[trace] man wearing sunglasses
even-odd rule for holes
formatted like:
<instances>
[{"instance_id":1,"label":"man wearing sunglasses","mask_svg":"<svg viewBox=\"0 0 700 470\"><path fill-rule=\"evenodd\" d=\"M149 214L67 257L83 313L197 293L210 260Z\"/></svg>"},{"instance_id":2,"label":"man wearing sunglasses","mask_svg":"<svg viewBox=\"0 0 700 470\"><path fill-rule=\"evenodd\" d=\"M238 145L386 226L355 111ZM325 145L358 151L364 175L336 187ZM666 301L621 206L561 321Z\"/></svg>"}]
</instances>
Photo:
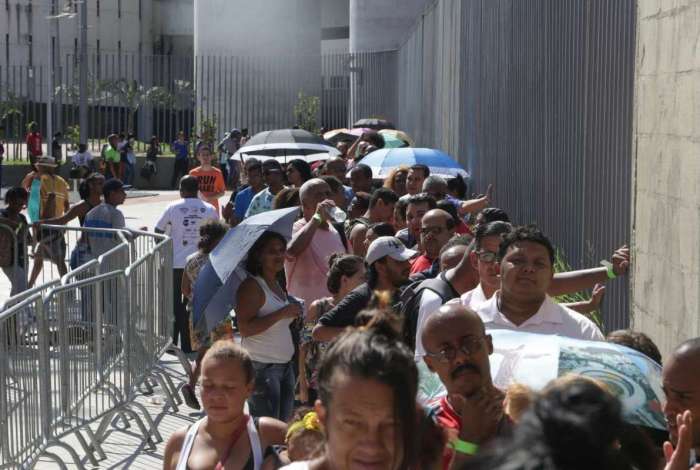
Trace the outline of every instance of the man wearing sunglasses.
<instances>
[{"instance_id":1,"label":"man wearing sunglasses","mask_svg":"<svg viewBox=\"0 0 700 470\"><path fill-rule=\"evenodd\" d=\"M443 468L460 468L461 464L477 452L479 448L498 436L508 433L513 425L503 410L503 393L493 385L488 357L493 351L492 337L486 334L484 324L475 312L465 307L458 301L451 301L441 307L428 318L422 331L422 342L425 348L424 360L429 369L438 375L448 394L431 408L431 416L447 433L448 441L443 462Z\"/></svg>"},{"instance_id":2,"label":"man wearing sunglasses","mask_svg":"<svg viewBox=\"0 0 700 470\"><path fill-rule=\"evenodd\" d=\"M275 195L284 188L284 176L281 165L277 160L271 159L262 162L262 176L268 187L259 192L253 197L245 214L246 218L272 209L272 204Z\"/></svg>"}]
</instances>

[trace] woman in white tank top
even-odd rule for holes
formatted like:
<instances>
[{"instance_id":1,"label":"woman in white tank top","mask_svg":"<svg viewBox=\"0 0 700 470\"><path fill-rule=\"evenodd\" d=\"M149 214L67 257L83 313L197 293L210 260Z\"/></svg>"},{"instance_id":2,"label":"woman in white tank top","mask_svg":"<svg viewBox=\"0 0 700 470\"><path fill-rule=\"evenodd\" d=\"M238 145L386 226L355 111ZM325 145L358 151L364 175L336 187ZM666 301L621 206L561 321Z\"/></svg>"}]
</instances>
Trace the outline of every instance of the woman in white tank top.
<instances>
[{"instance_id":1,"label":"woman in white tank top","mask_svg":"<svg viewBox=\"0 0 700 470\"><path fill-rule=\"evenodd\" d=\"M204 356L201 373L202 385L201 399L206 416L189 427L179 430L170 437L166 446L163 466L165 470L239 469L244 470L260 470L265 460L265 452L270 446L283 444L287 425L272 418L255 419L243 413L245 402L254 389L254 372L251 357L231 340L223 340L215 343Z\"/></svg>"},{"instance_id":2,"label":"woman in white tank top","mask_svg":"<svg viewBox=\"0 0 700 470\"><path fill-rule=\"evenodd\" d=\"M300 304L290 302L284 290L277 280L283 270L286 250L286 239L275 232L267 231L257 240L248 253L246 268L250 275L240 286L237 293L236 316L239 330L242 337L242 346L251 354L256 377L255 389L248 403L252 416L269 416L285 421L290 417L293 408L295 379L292 364L294 345L289 325L303 314Z\"/></svg>"}]
</instances>

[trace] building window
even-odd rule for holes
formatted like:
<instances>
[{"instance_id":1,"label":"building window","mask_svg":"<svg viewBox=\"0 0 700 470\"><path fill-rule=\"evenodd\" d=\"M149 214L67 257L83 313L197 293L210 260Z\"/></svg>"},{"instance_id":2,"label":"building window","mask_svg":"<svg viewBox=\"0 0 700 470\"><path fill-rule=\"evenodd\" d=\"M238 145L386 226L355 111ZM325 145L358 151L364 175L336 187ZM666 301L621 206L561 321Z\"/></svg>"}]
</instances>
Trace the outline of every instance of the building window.
<instances>
[{"instance_id":1,"label":"building window","mask_svg":"<svg viewBox=\"0 0 700 470\"><path fill-rule=\"evenodd\" d=\"M121 57L122 51L122 44L121 40L119 40L117 45L118 47L118 57Z\"/></svg>"},{"instance_id":2,"label":"building window","mask_svg":"<svg viewBox=\"0 0 700 470\"><path fill-rule=\"evenodd\" d=\"M143 19L142 18L142 0L139 0L138 5L138 12L139 20Z\"/></svg>"},{"instance_id":3,"label":"building window","mask_svg":"<svg viewBox=\"0 0 700 470\"><path fill-rule=\"evenodd\" d=\"M96 0L96 16L99 17L100 15L100 0Z\"/></svg>"},{"instance_id":4,"label":"building window","mask_svg":"<svg viewBox=\"0 0 700 470\"><path fill-rule=\"evenodd\" d=\"M5 52L6 64L9 65L10 49L10 44L9 46L10 40L10 35L6 33L5 38Z\"/></svg>"},{"instance_id":5,"label":"building window","mask_svg":"<svg viewBox=\"0 0 700 470\"><path fill-rule=\"evenodd\" d=\"M78 62L78 37L74 38L74 54L73 58L74 66L77 66Z\"/></svg>"},{"instance_id":6,"label":"building window","mask_svg":"<svg viewBox=\"0 0 700 470\"><path fill-rule=\"evenodd\" d=\"M120 0L118 0L118 18L121 18L122 14L122 1Z\"/></svg>"},{"instance_id":7,"label":"building window","mask_svg":"<svg viewBox=\"0 0 700 470\"><path fill-rule=\"evenodd\" d=\"M5 7L6 11L9 11L10 9L9 0L5 0Z\"/></svg>"}]
</instances>

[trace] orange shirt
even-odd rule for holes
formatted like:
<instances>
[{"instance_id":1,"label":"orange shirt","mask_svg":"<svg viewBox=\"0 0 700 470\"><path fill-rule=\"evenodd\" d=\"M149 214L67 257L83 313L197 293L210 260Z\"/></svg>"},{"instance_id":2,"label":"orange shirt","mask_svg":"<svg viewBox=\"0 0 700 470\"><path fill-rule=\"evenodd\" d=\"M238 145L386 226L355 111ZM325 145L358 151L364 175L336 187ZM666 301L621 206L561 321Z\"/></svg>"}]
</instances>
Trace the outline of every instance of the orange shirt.
<instances>
[{"instance_id":1,"label":"orange shirt","mask_svg":"<svg viewBox=\"0 0 700 470\"><path fill-rule=\"evenodd\" d=\"M215 207L218 214L219 210L218 197L215 197L216 194L224 192L226 188L222 172L217 168L213 167L205 171L201 166L190 170L189 175L194 176L198 179L199 185L199 191L202 199L211 204Z\"/></svg>"}]
</instances>

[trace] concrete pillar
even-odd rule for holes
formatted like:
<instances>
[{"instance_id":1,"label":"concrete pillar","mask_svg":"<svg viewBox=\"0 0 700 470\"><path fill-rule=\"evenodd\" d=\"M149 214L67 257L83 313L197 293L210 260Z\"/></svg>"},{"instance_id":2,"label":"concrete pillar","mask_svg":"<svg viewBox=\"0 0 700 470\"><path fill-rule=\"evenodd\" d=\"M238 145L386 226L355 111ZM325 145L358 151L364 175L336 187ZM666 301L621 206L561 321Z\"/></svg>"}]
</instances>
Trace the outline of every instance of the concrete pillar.
<instances>
[{"instance_id":1,"label":"concrete pillar","mask_svg":"<svg viewBox=\"0 0 700 470\"><path fill-rule=\"evenodd\" d=\"M639 0L638 4L635 100L635 120L634 185L633 232L632 327L650 335L664 354L668 354L681 340L700 335L700 50L700 4L696 2L679 2L675 0Z\"/></svg>"}]
</instances>

